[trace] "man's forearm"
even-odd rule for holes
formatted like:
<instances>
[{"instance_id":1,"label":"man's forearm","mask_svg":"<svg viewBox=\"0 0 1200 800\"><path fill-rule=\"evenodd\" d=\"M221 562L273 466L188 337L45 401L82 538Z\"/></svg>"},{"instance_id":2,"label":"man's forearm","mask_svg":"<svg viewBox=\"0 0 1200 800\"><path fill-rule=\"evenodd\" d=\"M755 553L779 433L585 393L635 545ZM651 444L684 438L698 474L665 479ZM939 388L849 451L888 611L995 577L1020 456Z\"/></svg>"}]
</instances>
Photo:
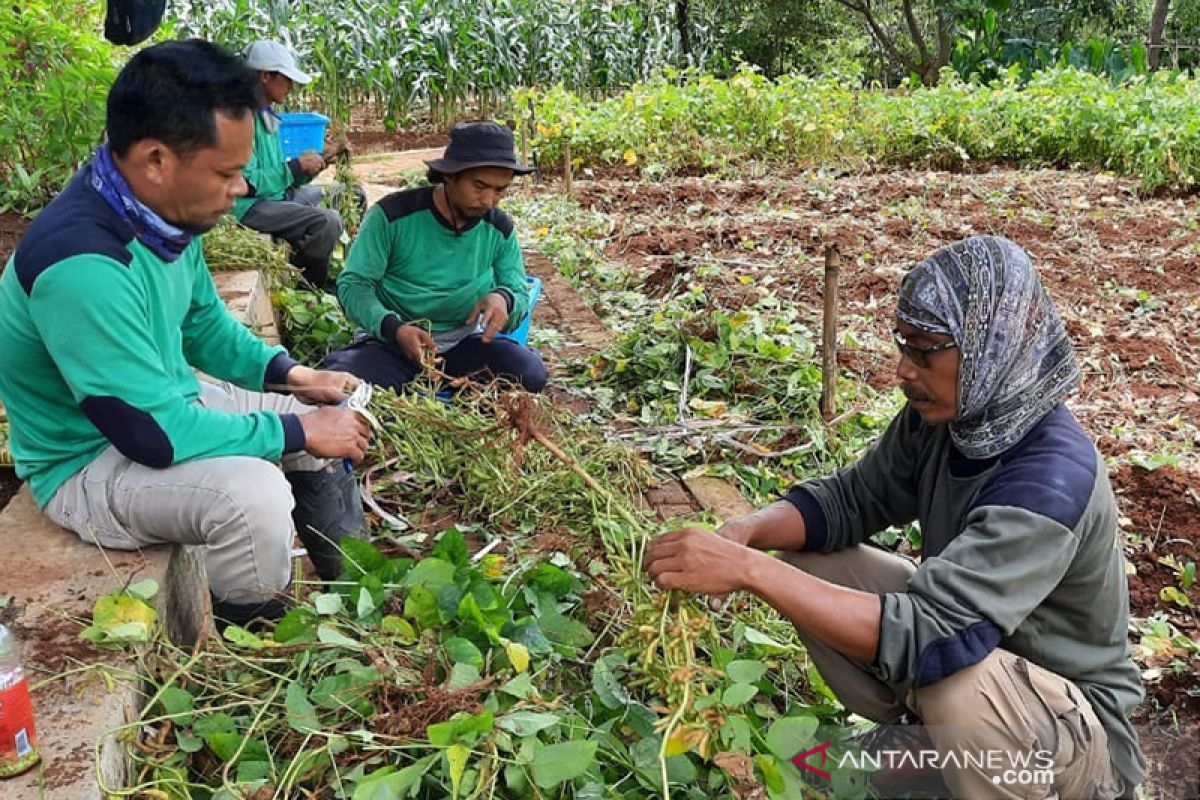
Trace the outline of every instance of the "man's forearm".
<instances>
[{"instance_id":1,"label":"man's forearm","mask_svg":"<svg viewBox=\"0 0 1200 800\"><path fill-rule=\"evenodd\" d=\"M738 518L735 522L745 525L747 533L743 543L758 550L775 550L798 551L804 548L806 541L806 531L804 518L791 502L781 500L768 505L744 517Z\"/></svg>"},{"instance_id":2,"label":"man's forearm","mask_svg":"<svg viewBox=\"0 0 1200 800\"><path fill-rule=\"evenodd\" d=\"M881 599L879 595L833 584L810 575L766 553L753 552L746 566L746 589L768 603L800 628L846 656L866 664L874 663L878 647L881 612Z\"/></svg>"}]
</instances>

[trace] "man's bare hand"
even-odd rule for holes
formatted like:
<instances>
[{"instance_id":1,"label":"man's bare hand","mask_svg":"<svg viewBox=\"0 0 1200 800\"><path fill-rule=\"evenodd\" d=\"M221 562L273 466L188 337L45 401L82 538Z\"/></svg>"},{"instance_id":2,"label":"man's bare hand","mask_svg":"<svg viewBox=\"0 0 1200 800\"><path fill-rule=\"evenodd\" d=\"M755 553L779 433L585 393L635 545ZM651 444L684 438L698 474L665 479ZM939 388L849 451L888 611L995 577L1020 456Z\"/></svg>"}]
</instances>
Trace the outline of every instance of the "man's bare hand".
<instances>
[{"instance_id":1,"label":"man's bare hand","mask_svg":"<svg viewBox=\"0 0 1200 800\"><path fill-rule=\"evenodd\" d=\"M352 154L352 148L350 143L344 134L326 146L322 153L322 157L327 163L331 163L340 155L344 153L348 155Z\"/></svg>"},{"instance_id":2,"label":"man's bare hand","mask_svg":"<svg viewBox=\"0 0 1200 800\"><path fill-rule=\"evenodd\" d=\"M417 364L424 363L426 353L436 354L436 344L431 334L419 325L405 324L396 329L395 340L397 345L406 358Z\"/></svg>"},{"instance_id":3,"label":"man's bare hand","mask_svg":"<svg viewBox=\"0 0 1200 800\"><path fill-rule=\"evenodd\" d=\"M754 533L754 522L753 513L738 517L732 518L717 529L716 535L743 546L749 547ZM714 612L720 611L728 598L728 593L709 595L708 606Z\"/></svg>"},{"instance_id":4,"label":"man's bare hand","mask_svg":"<svg viewBox=\"0 0 1200 800\"><path fill-rule=\"evenodd\" d=\"M309 176L315 176L325 169L327 165L325 159L319 154L314 151L306 151L299 156L298 159L301 169Z\"/></svg>"},{"instance_id":5,"label":"man's bare hand","mask_svg":"<svg viewBox=\"0 0 1200 800\"><path fill-rule=\"evenodd\" d=\"M482 339L483 343L490 343L495 335L504 327L508 320L508 307L505 298L497 292L492 292L487 294L474 305L465 322L468 326L479 320L484 328Z\"/></svg>"},{"instance_id":6,"label":"man's bare hand","mask_svg":"<svg viewBox=\"0 0 1200 800\"><path fill-rule=\"evenodd\" d=\"M356 462L364 457L370 441L370 432L366 422L356 413L346 408L327 406L299 416L306 438L305 450L311 455L321 458L348 458Z\"/></svg>"},{"instance_id":7,"label":"man's bare hand","mask_svg":"<svg viewBox=\"0 0 1200 800\"><path fill-rule=\"evenodd\" d=\"M753 552L740 544L701 528L689 527L667 533L649 544L645 553L644 568L661 589L681 589L689 592L720 596L744 588L746 562Z\"/></svg>"},{"instance_id":8,"label":"man's bare hand","mask_svg":"<svg viewBox=\"0 0 1200 800\"><path fill-rule=\"evenodd\" d=\"M347 399L360 382L358 378L347 372L314 369L300 365L292 368L287 375L287 382L294 396L302 402L313 405L334 405Z\"/></svg>"}]
</instances>

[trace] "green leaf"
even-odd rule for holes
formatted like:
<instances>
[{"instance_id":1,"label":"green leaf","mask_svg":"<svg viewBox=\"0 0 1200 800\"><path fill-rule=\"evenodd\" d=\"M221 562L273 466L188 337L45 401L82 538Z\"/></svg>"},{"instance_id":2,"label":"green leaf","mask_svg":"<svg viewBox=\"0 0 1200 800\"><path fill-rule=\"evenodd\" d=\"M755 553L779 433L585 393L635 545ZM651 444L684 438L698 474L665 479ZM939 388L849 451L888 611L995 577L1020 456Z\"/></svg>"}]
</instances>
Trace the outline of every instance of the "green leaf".
<instances>
[{"instance_id":1,"label":"green leaf","mask_svg":"<svg viewBox=\"0 0 1200 800\"><path fill-rule=\"evenodd\" d=\"M389 614L383 617L380 624L380 629L382 633L395 638L400 645L410 645L415 643L419 637L412 624L407 620L401 617Z\"/></svg>"},{"instance_id":2,"label":"green leaf","mask_svg":"<svg viewBox=\"0 0 1200 800\"><path fill-rule=\"evenodd\" d=\"M539 590L550 593L557 599L582 589L582 583L572 574L561 568L549 563L541 563L531 573L526 582Z\"/></svg>"},{"instance_id":3,"label":"green leaf","mask_svg":"<svg viewBox=\"0 0 1200 800\"><path fill-rule=\"evenodd\" d=\"M415 586L409 590L404 607L404 615L414 621L422 628L431 628L440 625L440 616L436 596L427 588L423 586Z\"/></svg>"},{"instance_id":4,"label":"green leaf","mask_svg":"<svg viewBox=\"0 0 1200 800\"><path fill-rule=\"evenodd\" d=\"M176 728L175 733L176 743L179 750L185 753L194 753L200 751L204 746L204 741L201 737L193 735L183 728Z\"/></svg>"},{"instance_id":5,"label":"green leaf","mask_svg":"<svg viewBox=\"0 0 1200 800\"><path fill-rule=\"evenodd\" d=\"M418 562L405 576L402 585L407 588L420 586L426 588L436 596L443 589L449 586L453 586L456 569L451 563L436 557L428 557Z\"/></svg>"},{"instance_id":6,"label":"green leaf","mask_svg":"<svg viewBox=\"0 0 1200 800\"><path fill-rule=\"evenodd\" d=\"M177 686L169 686L160 694L159 701L163 708L166 715L172 717L172 722L175 727L188 726L193 723L194 698L191 693Z\"/></svg>"},{"instance_id":7,"label":"green leaf","mask_svg":"<svg viewBox=\"0 0 1200 800\"><path fill-rule=\"evenodd\" d=\"M344 569L349 579L355 582L366 574L383 572L388 567L388 560L372 545L364 540L351 537L345 537L338 543L343 555Z\"/></svg>"},{"instance_id":8,"label":"green leaf","mask_svg":"<svg viewBox=\"0 0 1200 800\"><path fill-rule=\"evenodd\" d=\"M210 733L202 737L211 750L221 761L228 762L234 757L244 737L238 733Z\"/></svg>"},{"instance_id":9,"label":"green leaf","mask_svg":"<svg viewBox=\"0 0 1200 800\"><path fill-rule=\"evenodd\" d=\"M156 580L147 578L136 582L130 585L126 590L128 594L137 599L144 601L148 601L158 592L159 586Z\"/></svg>"},{"instance_id":10,"label":"green leaf","mask_svg":"<svg viewBox=\"0 0 1200 800\"><path fill-rule=\"evenodd\" d=\"M317 629L317 639L322 643L335 645L350 649L359 650L363 649L362 644L350 638L331 625L327 624L320 624Z\"/></svg>"},{"instance_id":11,"label":"green leaf","mask_svg":"<svg viewBox=\"0 0 1200 800\"><path fill-rule=\"evenodd\" d=\"M302 607L296 607L287 612L277 625L273 633L273 638L276 642L285 643L297 643L315 640L319 617L312 610Z\"/></svg>"},{"instance_id":12,"label":"green leaf","mask_svg":"<svg viewBox=\"0 0 1200 800\"><path fill-rule=\"evenodd\" d=\"M798 716L784 717L773 722L768 729L765 738L769 751L782 761L788 761L799 752L803 750L811 743L818 726L818 721L814 716Z\"/></svg>"},{"instance_id":13,"label":"green leaf","mask_svg":"<svg viewBox=\"0 0 1200 800\"><path fill-rule=\"evenodd\" d=\"M510 663L516 672L525 672L528 668L530 661L530 656L528 648L519 643L507 640L503 640L505 651Z\"/></svg>"},{"instance_id":14,"label":"green leaf","mask_svg":"<svg viewBox=\"0 0 1200 800\"><path fill-rule=\"evenodd\" d=\"M541 789L550 789L585 774L595 762L595 755L599 742L585 740L565 742L539 747L533 756L532 767L535 782Z\"/></svg>"},{"instance_id":15,"label":"green leaf","mask_svg":"<svg viewBox=\"0 0 1200 800\"><path fill-rule=\"evenodd\" d=\"M787 652L790 648L774 639L768 635L750 626L746 626L744 633L745 641L760 648L765 652L770 653L782 653Z\"/></svg>"},{"instance_id":16,"label":"green leaf","mask_svg":"<svg viewBox=\"0 0 1200 800\"><path fill-rule=\"evenodd\" d=\"M753 699L758 693L758 688L755 684L741 683L736 683L725 689L722 695L722 702L725 706L734 707L739 707Z\"/></svg>"},{"instance_id":17,"label":"green leaf","mask_svg":"<svg viewBox=\"0 0 1200 800\"><path fill-rule=\"evenodd\" d=\"M471 664L459 662L452 667L450 676L446 683L447 688L452 689L459 689L474 685L481 681L481 674L479 669Z\"/></svg>"},{"instance_id":18,"label":"green leaf","mask_svg":"<svg viewBox=\"0 0 1200 800\"><path fill-rule=\"evenodd\" d=\"M313 701L321 708L329 710L339 710L352 705L364 695L361 685L356 683L353 674L340 674L327 676L319 681L312 689L310 695Z\"/></svg>"},{"instance_id":19,"label":"green leaf","mask_svg":"<svg viewBox=\"0 0 1200 800\"><path fill-rule=\"evenodd\" d=\"M458 712L445 722L433 724L427 727L426 732L427 737L431 744L438 747L445 747L462 740L472 744L480 733L491 731L494 725L494 714L490 711L484 711L479 714L473 715L463 712Z\"/></svg>"},{"instance_id":20,"label":"green leaf","mask_svg":"<svg viewBox=\"0 0 1200 800\"><path fill-rule=\"evenodd\" d=\"M293 729L301 733L313 733L318 731L320 727L317 711L308 698L304 686L297 681L293 681L288 686L285 699L285 706L287 713L287 722Z\"/></svg>"},{"instance_id":21,"label":"green leaf","mask_svg":"<svg viewBox=\"0 0 1200 800\"><path fill-rule=\"evenodd\" d=\"M262 780L268 777L271 772L271 763L265 760L253 759L249 759L241 757L238 762L236 776L237 783L247 783Z\"/></svg>"},{"instance_id":22,"label":"green leaf","mask_svg":"<svg viewBox=\"0 0 1200 800\"><path fill-rule=\"evenodd\" d=\"M234 733L237 729L236 723L231 716L223 712L204 716L196 719L193 725L193 733L199 736L220 733Z\"/></svg>"},{"instance_id":23,"label":"green leaf","mask_svg":"<svg viewBox=\"0 0 1200 800\"><path fill-rule=\"evenodd\" d=\"M230 625L223 631L223 637L228 641L237 646L255 650L259 650L267 647L268 642L255 634L239 626L234 625Z\"/></svg>"},{"instance_id":24,"label":"green leaf","mask_svg":"<svg viewBox=\"0 0 1200 800\"><path fill-rule=\"evenodd\" d=\"M479 649L470 641L461 637L450 637L442 643L453 663L467 663L482 671L485 659Z\"/></svg>"},{"instance_id":25,"label":"green leaf","mask_svg":"<svg viewBox=\"0 0 1200 800\"><path fill-rule=\"evenodd\" d=\"M552 727L561 721L559 716L555 714L523 710L510 713L497 720L497 726L518 736L522 737L532 735Z\"/></svg>"},{"instance_id":26,"label":"green leaf","mask_svg":"<svg viewBox=\"0 0 1200 800\"><path fill-rule=\"evenodd\" d=\"M356 605L356 613L357 619L362 620L376 611L376 604L370 592L363 588L359 593L358 599Z\"/></svg>"},{"instance_id":27,"label":"green leaf","mask_svg":"<svg viewBox=\"0 0 1200 800\"><path fill-rule=\"evenodd\" d=\"M783 774L778 763L775 758L770 755L764 754L760 754L753 757L763 775L765 785L772 792L779 793L784 791L784 783Z\"/></svg>"},{"instance_id":28,"label":"green leaf","mask_svg":"<svg viewBox=\"0 0 1200 800\"><path fill-rule=\"evenodd\" d=\"M505 625L501 632L503 636L514 642L522 643L532 654L549 654L553 649L551 643L544 634L537 622L530 618L526 618L514 624Z\"/></svg>"},{"instance_id":29,"label":"green leaf","mask_svg":"<svg viewBox=\"0 0 1200 800\"><path fill-rule=\"evenodd\" d=\"M385 767L366 776L358 783L351 800L398 800L408 794L419 785L424 774L429 771L436 759L440 758L440 753L434 753L397 772L393 767Z\"/></svg>"},{"instance_id":30,"label":"green leaf","mask_svg":"<svg viewBox=\"0 0 1200 800\"><path fill-rule=\"evenodd\" d=\"M321 593L313 595L313 602L317 613L324 616L335 615L339 613L343 610L343 600L342 595L335 593Z\"/></svg>"},{"instance_id":31,"label":"green leaf","mask_svg":"<svg viewBox=\"0 0 1200 800\"><path fill-rule=\"evenodd\" d=\"M725 669L726 674L730 680L736 683L755 683L763 677L767 670L766 664L756 660L736 660L730 662Z\"/></svg>"},{"instance_id":32,"label":"green leaf","mask_svg":"<svg viewBox=\"0 0 1200 800\"><path fill-rule=\"evenodd\" d=\"M744 716L736 715L729 715L720 729L720 738L727 751L753 752L753 730L749 722Z\"/></svg>"},{"instance_id":33,"label":"green leaf","mask_svg":"<svg viewBox=\"0 0 1200 800\"><path fill-rule=\"evenodd\" d=\"M432 556L448 562L456 566L463 566L469 563L469 551L462 532L456 526L444 531L431 553Z\"/></svg>"},{"instance_id":34,"label":"green leaf","mask_svg":"<svg viewBox=\"0 0 1200 800\"><path fill-rule=\"evenodd\" d=\"M80 636L99 646L109 648L119 647L125 644L149 641L157 619L156 610L141 600L126 593L103 595L97 600L93 610L93 624L81 632Z\"/></svg>"},{"instance_id":35,"label":"green leaf","mask_svg":"<svg viewBox=\"0 0 1200 800\"><path fill-rule=\"evenodd\" d=\"M462 776L471 753L470 748L461 744L454 744L446 749L445 754L447 764L452 783L452 789L453 797L457 798L460 793L460 787Z\"/></svg>"},{"instance_id":36,"label":"green leaf","mask_svg":"<svg viewBox=\"0 0 1200 800\"><path fill-rule=\"evenodd\" d=\"M524 673L501 685L500 691L511 696L521 699L525 699L535 692L532 680L532 676L528 673Z\"/></svg>"},{"instance_id":37,"label":"green leaf","mask_svg":"<svg viewBox=\"0 0 1200 800\"><path fill-rule=\"evenodd\" d=\"M544 634L552 643L580 649L586 647L592 643L594 638L591 632L586 626L555 611L543 614L538 620L538 624Z\"/></svg>"},{"instance_id":38,"label":"green leaf","mask_svg":"<svg viewBox=\"0 0 1200 800\"><path fill-rule=\"evenodd\" d=\"M592 686L602 704L609 709L619 709L624 707L632 701L632 697L621 681L621 676L627 668L625 657L618 653L610 653L597 661L593 667Z\"/></svg>"}]
</instances>

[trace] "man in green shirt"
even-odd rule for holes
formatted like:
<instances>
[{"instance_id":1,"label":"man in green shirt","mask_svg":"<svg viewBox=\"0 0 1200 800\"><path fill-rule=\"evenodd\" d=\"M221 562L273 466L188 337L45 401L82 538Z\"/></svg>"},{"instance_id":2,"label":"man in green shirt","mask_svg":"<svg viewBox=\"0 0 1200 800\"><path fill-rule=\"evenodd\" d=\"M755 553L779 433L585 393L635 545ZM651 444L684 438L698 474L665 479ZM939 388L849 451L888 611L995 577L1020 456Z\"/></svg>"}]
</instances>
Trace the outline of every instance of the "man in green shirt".
<instances>
[{"instance_id":1,"label":"man in green shirt","mask_svg":"<svg viewBox=\"0 0 1200 800\"><path fill-rule=\"evenodd\" d=\"M431 186L391 194L369 209L337 283L339 299L348 317L361 329L350 346L329 355L324 365L352 373L374 384L399 389L421 374L428 359L441 355L444 374L515 383L534 393L542 390L548 380L545 365L536 351L496 334L516 329L530 310L525 268L512 221L497 205L515 176L533 171L516 161L511 130L489 121L454 125L444 157L427 162Z\"/></svg>"},{"instance_id":2,"label":"man in green shirt","mask_svg":"<svg viewBox=\"0 0 1200 800\"><path fill-rule=\"evenodd\" d=\"M648 546L646 567L660 587L717 595L747 589L791 619L828 684L849 710L884 724L920 719L940 774L955 797L1034 797L1095 798L1132 797L1146 767L1129 715L1144 695L1127 640L1128 592L1115 503L1102 457L1062 401L1078 383L1079 371L1065 328L1025 253L1009 240L983 235L944 248L913 269L902 282L895 320L899 383L909 402L881 438L860 460L830 477L800 483L781 501L725 524L715 535L693 527L667 534ZM867 538L884 528L919 522L924 548L920 564L873 546ZM897 787L877 778L884 797L897 796ZM1022 782L1021 759L1032 765Z\"/></svg>"},{"instance_id":3,"label":"man in green shirt","mask_svg":"<svg viewBox=\"0 0 1200 800\"><path fill-rule=\"evenodd\" d=\"M302 270L306 280L317 289L325 289L331 256L343 232L343 221L337 212L320 204L325 197L335 199L344 188L339 184L316 186L310 182L329 166L338 153L340 147L330 146L322 153L307 151L292 159L284 158L279 130L281 121L273 107L286 99L295 84L308 84L312 78L297 66L294 56L283 44L261 39L249 47L245 63L257 73L263 103L255 115L252 155L243 172L249 188L247 194L235 202L232 213L246 227L283 239L292 247L291 263ZM365 196L357 185L354 189L360 207L365 207Z\"/></svg>"},{"instance_id":4,"label":"man in green shirt","mask_svg":"<svg viewBox=\"0 0 1200 800\"><path fill-rule=\"evenodd\" d=\"M192 40L161 43L136 53L116 78L107 100L107 140L60 195L36 217L0 277L0 396L10 417L10 443L19 476L29 481L34 499L50 519L97 545L125 550L166 542L203 545L217 619L240 624L284 612L279 597L290 582L293 535L300 534L322 579L340 574L339 538L362 531L361 499L341 460L362 458L369 434L359 416L344 408L305 405L338 402L359 382L351 375L299 366L280 346L268 346L230 315L217 293L203 256L201 234L213 227L247 189L241 173L250 156L257 97L254 74L237 57L208 42ZM213 379L198 381L196 369Z\"/></svg>"}]
</instances>

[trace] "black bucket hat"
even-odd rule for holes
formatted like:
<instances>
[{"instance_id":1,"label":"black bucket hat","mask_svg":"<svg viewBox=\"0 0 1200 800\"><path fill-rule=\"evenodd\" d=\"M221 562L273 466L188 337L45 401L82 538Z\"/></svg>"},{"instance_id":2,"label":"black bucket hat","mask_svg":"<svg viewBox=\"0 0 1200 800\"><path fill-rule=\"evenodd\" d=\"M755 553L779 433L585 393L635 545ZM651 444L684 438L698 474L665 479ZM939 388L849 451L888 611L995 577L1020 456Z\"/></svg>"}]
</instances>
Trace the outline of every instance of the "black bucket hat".
<instances>
[{"instance_id":1,"label":"black bucket hat","mask_svg":"<svg viewBox=\"0 0 1200 800\"><path fill-rule=\"evenodd\" d=\"M513 132L508 128L492 122L469 122L455 124L450 131L450 140L442 158L424 162L430 169L443 174L455 174L471 168L488 166L511 169L515 174L524 175L533 172L535 168L518 163L515 152Z\"/></svg>"}]
</instances>

